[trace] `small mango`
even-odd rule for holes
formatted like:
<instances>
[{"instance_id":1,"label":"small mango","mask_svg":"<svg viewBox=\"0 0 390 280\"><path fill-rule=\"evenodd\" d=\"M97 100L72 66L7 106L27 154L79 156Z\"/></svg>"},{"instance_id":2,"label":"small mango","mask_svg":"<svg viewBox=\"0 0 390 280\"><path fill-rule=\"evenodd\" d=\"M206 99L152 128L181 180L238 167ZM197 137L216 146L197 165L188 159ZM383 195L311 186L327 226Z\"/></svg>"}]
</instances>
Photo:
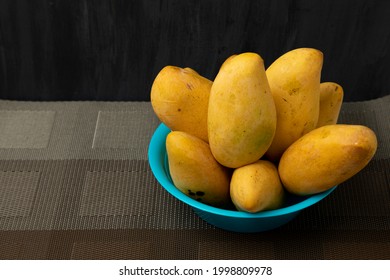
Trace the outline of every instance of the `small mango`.
<instances>
[{"instance_id":1,"label":"small mango","mask_svg":"<svg viewBox=\"0 0 390 280\"><path fill-rule=\"evenodd\" d=\"M342 104L344 95L343 88L339 84L332 82L324 82L320 84L320 105L319 116L317 124L317 128L325 125L333 124L337 123Z\"/></svg>"},{"instance_id":2,"label":"small mango","mask_svg":"<svg viewBox=\"0 0 390 280\"><path fill-rule=\"evenodd\" d=\"M212 206L225 208L229 206L231 201L229 191L229 187L231 175L231 171L227 168L219 164L214 158L210 150L208 143L195 136L189 134L185 132L177 131L172 131L167 135L166 142L166 147L170 174L174 184L179 190L188 196L199 201Z\"/></svg>"},{"instance_id":3,"label":"small mango","mask_svg":"<svg viewBox=\"0 0 390 280\"><path fill-rule=\"evenodd\" d=\"M230 187L230 193L232 201L238 210L252 213L256 213L265 210L277 209L277 208L281 207L284 201L285 192L280 180L276 166L272 162L265 160L260 160L254 163L235 169L232 176Z\"/></svg>"}]
</instances>

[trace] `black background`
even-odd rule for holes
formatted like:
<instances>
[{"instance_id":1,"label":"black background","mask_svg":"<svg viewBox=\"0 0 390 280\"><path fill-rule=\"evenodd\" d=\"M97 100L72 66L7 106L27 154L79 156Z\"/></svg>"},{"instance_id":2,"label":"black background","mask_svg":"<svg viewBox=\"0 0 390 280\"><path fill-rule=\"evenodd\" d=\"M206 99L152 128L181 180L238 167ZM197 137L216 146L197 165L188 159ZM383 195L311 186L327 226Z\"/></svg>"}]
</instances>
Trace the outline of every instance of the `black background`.
<instances>
[{"instance_id":1,"label":"black background","mask_svg":"<svg viewBox=\"0 0 390 280\"><path fill-rule=\"evenodd\" d=\"M261 54L267 67L279 56L292 49L300 47L311 47L319 49L324 53L324 62L321 81L333 81L342 85L345 92L344 101L368 100L390 94L390 1L344 0L313 1L309 0L259 0L255 1L231 0L201 0L197 1L169 0L154 1L150 0L107 0L103 1L85 0L0 0L0 99L20 100L150 100L150 88L154 78L164 65L191 67L207 78L214 79L222 62L233 53L252 51Z\"/></svg>"}]
</instances>

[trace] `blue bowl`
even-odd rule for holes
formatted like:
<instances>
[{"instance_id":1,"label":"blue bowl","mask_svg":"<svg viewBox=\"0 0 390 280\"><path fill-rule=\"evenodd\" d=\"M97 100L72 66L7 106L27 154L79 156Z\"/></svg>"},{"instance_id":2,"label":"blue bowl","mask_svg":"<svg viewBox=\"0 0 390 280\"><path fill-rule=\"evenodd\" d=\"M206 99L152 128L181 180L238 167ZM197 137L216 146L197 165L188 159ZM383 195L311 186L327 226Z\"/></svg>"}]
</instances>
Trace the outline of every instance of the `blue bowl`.
<instances>
[{"instance_id":1,"label":"blue bowl","mask_svg":"<svg viewBox=\"0 0 390 280\"><path fill-rule=\"evenodd\" d=\"M195 200L183 193L175 187L170 176L167 159L166 147L165 144L167 135L171 130L161 123L154 133L151 139L148 151L149 164L153 173L157 180L162 186L167 191L173 196L184 203L189 205L200 218L217 227L225 230L237 232L259 232L271 230L286 224L297 216L301 210L307 208L320 201L330 194L337 186L334 187L324 192L308 196L297 196L288 194L284 205L279 209L264 211L257 213L248 213L235 210L220 209Z\"/></svg>"}]
</instances>

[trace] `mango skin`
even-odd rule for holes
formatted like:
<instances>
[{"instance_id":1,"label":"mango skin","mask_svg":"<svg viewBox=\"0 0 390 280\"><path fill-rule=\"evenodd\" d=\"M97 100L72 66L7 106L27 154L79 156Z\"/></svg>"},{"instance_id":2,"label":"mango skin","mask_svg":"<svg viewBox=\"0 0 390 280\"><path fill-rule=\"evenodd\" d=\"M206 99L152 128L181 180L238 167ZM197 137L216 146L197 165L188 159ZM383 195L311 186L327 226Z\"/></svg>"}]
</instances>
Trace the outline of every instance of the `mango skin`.
<instances>
[{"instance_id":1,"label":"mango skin","mask_svg":"<svg viewBox=\"0 0 390 280\"><path fill-rule=\"evenodd\" d=\"M298 48L290 51L284 54L277 59L267 68L266 73L274 100L277 114L277 125L275 135L272 143L267 152L267 157L272 161L277 162L285 150L295 141L305 134L317 127L319 113L320 91L320 80L323 62L323 53L317 49L309 48Z\"/></svg>"},{"instance_id":2,"label":"mango skin","mask_svg":"<svg viewBox=\"0 0 390 280\"><path fill-rule=\"evenodd\" d=\"M235 169L231 178L230 191L231 198L233 203L239 211L243 211L252 213L256 213L265 210L270 210L280 208L284 201L285 192L280 180L276 166L269 161L264 160L260 160L254 163Z\"/></svg>"},{"instance_id":3,"label":"mango skin","mask_svg":"<svg viewBox=\"0 0 390 280\"><path fill-rule=\"evenodd\" d=\"M319 116L317 124L317 128L325 125L333 124L337 123L343 100L344 92L342 87L338 84L334 82L324 82L320 84L320 105Z\"/></svg>"},{"instance_id":4,"label":"mango skin","mask_svg":"<svg viewBox=\"0 0 390 280\"><path fill-rule=\"evenodd\" d=\"M158 74L153 82L151 89L151 103L156 116L169 128L174 131L182 131L187 132L208 142L207 127L207 117L209 97L212 81L200 75L194 70L190 68L183 68L167 65Z\"/></svg>"},{"instance_id":5,"label":"mango skin","mask_svg":"<svg viewBox=\"0 0 390 280\"><path fill-rule=\"evenodd\" d=\"M264 64L263 60L257 53L244 53L230 56L222 65L212 85L210 95L208 113L208 134L211 151L218 162L223 165L230 168L235 168L255 162L263 156L270 145L274 136L276 125L276 110L265 73Z\"/></svg>"},{"instance_id":6,"label":"mango skin","mask_svg":"<svg viewBox=\"0 0 390 280\"><path fill-rule=\"evenodd\" d=\"M208 144L199 138L185 132L177 131L172 131L167 136L166 141L166 145L170 174L174 184L181 192L192 198L209 205L222 208L226 208L231 205L229 190L230 186L231 171L227 168L219 164L213 157Z\"/></svg>"},{"instance_id":7,"label":"mango skin","mask_svg":"<svg viewBox=\"0 0 390 280\"><path fill-rule=\"evenodd\" d=\"M336 124L320 127L308 133L291 145L284 153L280 160L278 169L281 180L286 190L297 195L309 195L325 191L345 181L353 176L365 167L373 157L377 149L377 139L375 134L370 128L360 125Z\"/></svg>"}]
</instances>

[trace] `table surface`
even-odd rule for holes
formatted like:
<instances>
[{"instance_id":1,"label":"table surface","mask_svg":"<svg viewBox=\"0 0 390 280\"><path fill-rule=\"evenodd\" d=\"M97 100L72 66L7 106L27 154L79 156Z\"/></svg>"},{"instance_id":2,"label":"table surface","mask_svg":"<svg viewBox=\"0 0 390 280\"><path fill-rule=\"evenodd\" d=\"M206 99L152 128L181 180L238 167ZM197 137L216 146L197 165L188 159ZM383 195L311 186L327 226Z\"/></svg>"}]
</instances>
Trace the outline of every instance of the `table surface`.
<instances>
[{"instance_id":1,"label":"table surface","mask_svg":"<svg viewBox=\"0 0 390 280\"><path fill-rule=\"evenodd\" d=\"M149 102L36 102L0 100L0 259L351 259L390 259L390 126L390 96L368 101L344 103L339 119L340 123L362 124L374 129L378 138L378 150L370 164L356 175L342 184L324 200L300 213L295 219L286 225L271 231L256 233L235 233L216 228L202 220L187 206L176 200L159 185L152 173L148 163L147 152L150 139L160 122L156 117Z\"/></svg>"}]
</instances>

